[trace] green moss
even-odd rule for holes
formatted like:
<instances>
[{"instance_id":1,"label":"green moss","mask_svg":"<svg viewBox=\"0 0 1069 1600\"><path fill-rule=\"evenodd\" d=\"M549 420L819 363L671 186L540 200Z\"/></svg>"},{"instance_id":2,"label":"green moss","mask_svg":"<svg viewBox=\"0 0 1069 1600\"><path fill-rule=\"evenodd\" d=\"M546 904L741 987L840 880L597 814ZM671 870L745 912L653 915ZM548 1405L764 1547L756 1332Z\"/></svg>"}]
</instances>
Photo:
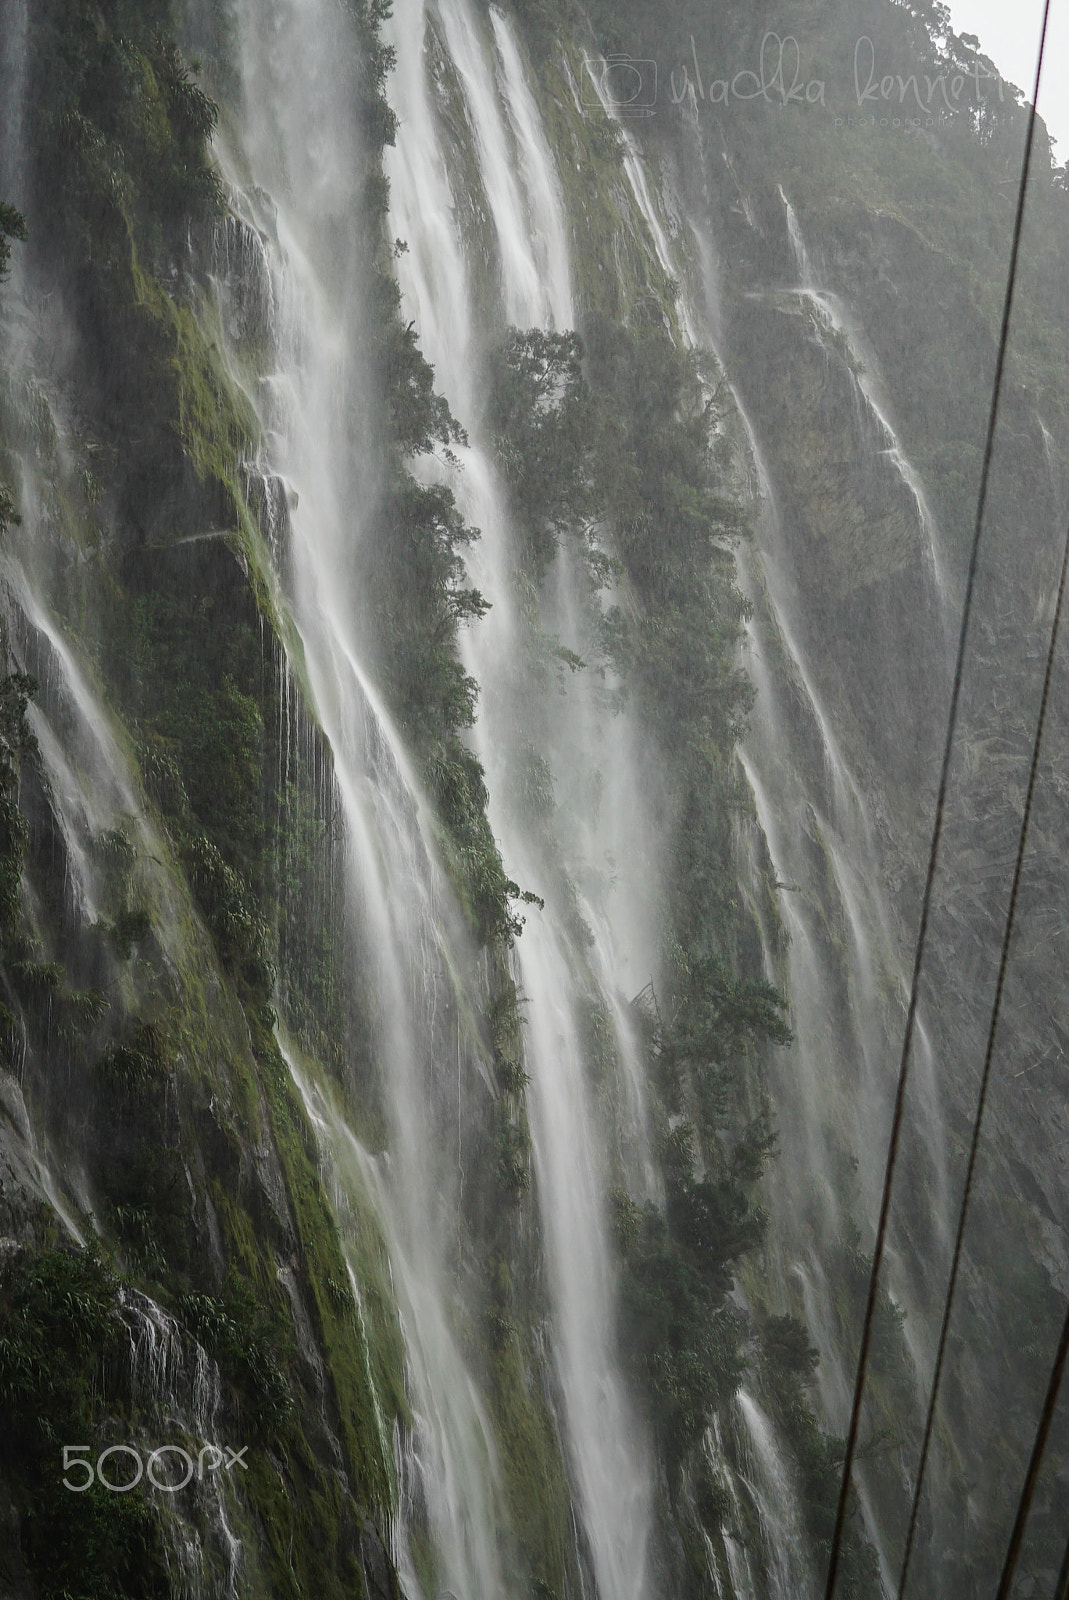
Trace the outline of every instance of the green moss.
<instances>
[{"instance_id":1,"label":"green moss","mask_svg":"<svg viewBox=\"0 0 1069 1600\"><path fill-rule=\"evenodd\" d=\"M254 410L225 372L216 342L207 339L203 325L207 309L202 306L199 318L191 308L177 303L141 265L131 239L131 272L135 306L150 319L158 339L158 367L155 375L163 387L160 404L173 408L174 426L186 454L202 481L215 481L232 489L235 513L244 498L237 486L241 462L249 456L260 432Z\"/></svg>"},{"instance_id":2,"label":"green moss","mask_svg":"<svg viewBox=\"0 0 1069 1600\"><path fill-rule=\"evenodd\" d=\"M497 1311L487 1327L490 1352L490 1397L510 1524L515 1531L526 1572L535 1594L562 1600L574 1580L570 1504L559 1440L538 1378L525 1361L519 1334L509 1319Z\"/></svg>"},{"instance_id":3,"label":"green moss","mask_svg":"<svg viewBox=\"0 0 1069 1600\"><path fill-rule=\"evenodd\" d=\"M506 1094L519 1099L522 1095L529 1080L523 1065L522 1017L515 983L508 971L501 971L488 1003L486 1017L494 1066L498 1081Z\"/></svg>"},{"instance_id":4,"label":"green moss","mask_svg":"<svg viewBox=\"0 0 1069 1600\"><path fill-rule=\"evenodd\" d=\"M354 1465L368 1502L389 1517L397 1500L391 1439L394 1421L408 1416L404 1384L404 1351L390 1279L385 1243L371 1203L352 1171L345 1174L345 1238L340 1239L337 1220L328 1203L319 1164L324 1158L310 1135L305 1109L275 1042L262 1038L260 1060L277 1146L283 1166L323 1349L332 1374ZM330 1094L321 1071L305 1060L323 1092ZM357 1300L350 1285L350 1269L356 1285Z\"/></svg>"},{"instance_id":5,"label":"green moss","mask_svg":"<svg viewBox=\"0 0 1069 1600\"><path fill-rule=\"evenodd\" d=\"M35 1574L43 1600L63 1600L74 1591L84 1600L165 1600L170 1594L160 1516L143 1498L112 1495L97 1484L83 1494L65 1490L63 1444L80 1443L91 1461L109 1440L106 1429L115 1400L107 1385L108 1366L125 1334L116 1312L117 1277L100 1254L59 1249L21 1252L0 1271L0 1471L10 1487L20 1520L22 1551ZM84 1482L84 1473L74 1472L72 1482Z\"/></svg>"},{"instance_id":6,"label":"green moss","mask_svg":"<svg viewBox=\"0 0 1069 1600\"><path fill-rule=\"evenodd\" d=\"M674 329L677 325L676 301L678 289L660 267L622 165L622 135L593 95L582 93L585 70L581 51L568 45L562 54L556 47L537 63L535 84L550 146L556 153L567 217L572 230L573 290L581 319L600 314L621 324L627 321L634 305L647 298Z\"/></svg>"}]
</instances>

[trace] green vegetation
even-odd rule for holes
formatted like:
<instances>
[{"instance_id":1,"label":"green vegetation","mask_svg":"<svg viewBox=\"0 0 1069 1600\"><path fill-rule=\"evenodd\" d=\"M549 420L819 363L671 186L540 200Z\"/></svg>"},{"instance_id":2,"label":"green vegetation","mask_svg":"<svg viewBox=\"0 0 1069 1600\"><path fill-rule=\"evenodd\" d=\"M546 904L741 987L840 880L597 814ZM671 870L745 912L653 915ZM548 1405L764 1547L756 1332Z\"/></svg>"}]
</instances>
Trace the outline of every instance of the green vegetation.
<instances>
[{"instance_id":1,"label":"green vegetation","mask_svg":"<svg viewBox=\"0 0 1069 1600\"><path fill-rule=\"evenodd\" d=\"M369 1255L366 1326L348 1289L348 1270L304 1116L270 1032L276 998L329 1068L355 1082L366 1069L369 1018L353 983L352 933L334 883L335 797L327 752L299 708L280 651L263 631L279 624L262 581L256 493L243 472L255 449L255 419L227 375L200 301L222 195L208 147L216 111L180 59L168 33L170 7L50 0L33 10L27 43L31 189L50 203L31 219L35 258L61 291L70 326L69 364L84 411L63 455L45 401L15 376L0 395L4 479L13 481L7 449L36 448L54 496L37 540L57 572L53 598L102 699L123 706L120 748L145 781L145 818L121 819L91 842L87 859L101 911L95 928L75 928L64 884L68 848L24 718L31 680L11 672L1 688L4 919L0 965L27 1092L38 1124L78 1120L101 1229L116 1252L98 1280L101 1326L74 1351L80 1365L58 1398L54 1439L93 1441L127 1414L121 1360L102 1337L125 1339L114 1302L121 1281L145 1287L220 1364L225 1416L255 1444L236 1507L252 1593L363 1594L362 1554L392 1514L394 1461L381 1440L404 1405L400 1341L387 1283ZM0 1466L19 1516L20 1558L46 1596L170 1595L164 1552L171 1535L142 1496L68 1495L50 1459L12 1449ZM318 1381L297 1347L294 1304L278 1279L282 1259L323 1365ZM16 1312L21 1273L52 1272L47 1253L31 1245L12 1267ZM386 60L365 57L372 121ZM16 505L6 488L0 518L14 525ZM21 220L4 211L5 236L21 237ZM76 1276L98 1257L70 1254Z\"/></svg>"},{"instance_id":2,"label":"green vegetation","mask_svg":"<svg viewBox=\"0 0 1069 1600\"><path fill-rule=\"evenodd\" d=\"M245 1402L243 1421L257 1439L265 1442L275 1438L295 1408L283 1365L287 1336L281 1318L268 1318L249 1284L239 1278L227 1283L221 1296L190 1291L178 1298L176 1309L185 1327L218 1362Z\"/></svg>"},{"instance_id":3,"label":"green vegetation","mask_svg":"<svg viewBox=\"0 0 1069 1600\"><path fill-rule=\"evenodd\" d=\"M539 329L509 330L503 345L494 354L488 421L503 474L510 488L514 514L526 537L525 559L537 581L543 580L563 536L580 534L593 519L596 503L589 478L594 425L590 393L583 374L583 343L575 332L557 334ZM583 549L593 557L597 547L585 540Z\"/></svg>"},{"instance_id":4,"label":"green vegetation","mask_svg":"<svg viewBox=\"0 0 1069 1600\"><path fill-rule=\"evenodd\" d=\"M0 205L0 281L24 240L69 319L68 384L82 413L61 451L45 398L5 377L0 394L0 537L17 541L17 455L50 463L52 499L33 536L55 575L52 600L102 702L123 708L117 738L139 815L116 819L87 848L97 921L80 926L66 896L67 844L26 717L36 686L5 647L0 693L0 1019L6 1064L19 1065L36 1119L61 1136L84 1121L87 1173L107 1249L60 1250L44 1235L0 1269L0 1473L18 1511L21 1551L45 1600L165 1594L166 1523L136 1497L66 1496L56 1486L57 1439L105 1440L130 1403L120 1380L119 1288L150 1291L219 1362L226 1412L258 1445L237 1507L254 1593L362 1595L366 1517L385 1530L397 1507L392 1428L407 1421L401 1338L378 1223L354 1198L342 1238L328 1170L273 1034L277 1010L308 1059L310 1075L385 1143L376 1058L381 1026L371 961L339 881L341 822L330 752L302 703L301 663L275 597L265 536L274 486L256 481L257 421L221 355L205 277L225 201L209 150L217 110L176 50L167 0L40 0L27 26L29 156L37 213ZM664 978L632 1010L652 1086L665 1203L641 1208L620 1188L611 1196L620 1264L620 1342L654 1428L683 1541L705 1559L691 1516L715 1539L733 1504L700 1445L750 1371L798 1463L804 1524L818 1556L828 1541L842 1447L818 1428L808 1394L816 1359L800 1322L736 1309L730 1293L743 1262L757 1275L766 1224L759 1186L777 1139L765 1078L769 1052L791 1042L786 997L764 979L738 896L737 822L751 811L735 757L753 695L737 661L748 606L735 581L735 547L749 534L734 482L718 373L678 341L677 288L649 256L620 171L620 134L601 117L573 117L560 36L579 16L564 0L515 0L542 71L578 260L579 332L508 329L486 359L486 421L522 540L523 668L544 685L569 672L598 673L643 723L670 826L662 923ZM377 502L352 564L374 676L420 775L476 956L456 987L458 1076L476 1060L490 1091L476 1112L452 1268L473 1316L467 1337L495 1419L507 1509L531 1592L550 1597L576 1587L566 1477L545 1380L521 1015L507 955L536 896L508 878L487 820L486 778L469 744L479 691L460 659L461 629L479 624L487 603L464 577L473 530L448 489L413 470L414 457L449 457L466 442L400 309L381 158L397 127L386 98L385 0L346 0L362 47L355 87L366 143L359 277L366 286ZM758 106L719 120L726 183L747 183L768 211L773 174L826 243L831 275L854 273L904 425L954 548L963 542L1001 268L999 188L1019 149L1020 108L1011 102L896 147ZM1036 204L1039 244L1023 272L1020 428L1033 401L1065 420L1059 329L1065 322L1064 174L1043 168ZM751 60L765 19L738 6L597 4L592 16L608 48L714 60ZM797 24L809 71L848 83L859 17L881 51L936 69L941 6L821 0ZM601 631L585 662L539 630L539 591L565 550ZM1029 1372L1040 1370L1051 1287L1031 1263L1014 1274L1011 1335ZM512 776L513 801L548 835L557 806L551 767L532 744ZM905 1389L901 1311L883 1298L873 1362L885 1404ZM594 997L579 1008L584 1057L599 1092L616 1071L612 1021ZM856 1335L866 1263L849 1223L838 1251L843 1345ZM872 1551L851 1532L841 1591L862 1598L875 1588ZM728 294L745 295L756 266L742 247L730 253ZM886 287L905 262L924 289L890 305ZM589 944L576 889L562 882L577 951ZM1014 493L1025 499L1036 459L1023 452ZM951 38L946 59L966 68L976 52ZM945 316L957 285L968 285L968 313ZM956 374L954 408L939 416L948 368ZM253 379L269 353L244 350Z\"/></svg>"},{"instance_id":5,"label":"green vegetation","mask_svg":"<svg viewBox=\"0 0 1069 1600\"><path fill-rule=\"evenodd\" d=\"M0 201L0 284L6 279L10 270L11 240L25 242L28 236L25 221L20 212L8 203Z\"/></svg>"},{"instance_id":6,"label":"green vegetation","mask_svg":"<svg viewBox=\"0 0 1069 1600\"><path fill-rule=\"evenodd\" d=\"M373 618L382 682L401 730L417 758L445 835L446 856L462 901L482 942L508 945L523 926L509 903L522 898L520 888L507 878L486 819L487 796L482 768L460 735L474 723L477 685L464 671L456 649L459 626L484 615L488 605L478 591L465 586L461 549L477 535L460 518L451 491L443 486L423 486L400 473L381 507L377 538L371 542L364 569L364 588L369 620ZM430 449L429 434L419 440L413 448Z\"/></svg>"},{"instance_id":7,"label":"green vegetation","mask_svg":"<svg viewBox=\"0 0 1069 1600\"><path fill-rule=\"evenodd\" d=\"M568 1539L569 1515L568 1491L554 1420L541 1390L533 1380L520 1331L503 1312L493 1305L488 1314L488 1343L490 1351L490 1397L503 1466L506 1503L525 1567L531 1573L531 1592L539 1600L551 1600L565 1593L574 1559Z\"/></svg>"},{"instance_id":8,"label":"green vegetation","mask_svg":"<svg viewBox=\"0 0 1069 1600\"><path fill-rule=\"evenodd\" d=\"M13 1486L24 1559L31 1565L44 1600L168 1600L170 1593L159 1515L142 1496L113 1494L96 1482L83 1494L64 1488L64 1444L88 1446L88 1458L95 1461L100 1450L113 1441L109 1432L115 1397L107 1376L127 1335L116 1313L116 1273L99 1253L56 1248L35 1253L20 1253L0 1268L0 1473ZM82 1474L74 1473L71 1482L82 1483Z\"/></svg>"},{"instance_id":9,"label":"green vegetation","mask_svg":"<svg viewBox=\"0 0 1069 1600\"><path fill-rule=\"evenodd\" d=\"M670 899L676 967L667 1019L651 1004L639 1019L664 1118L673 1120L661 1143L667 1207L640 1211L622 1191L613 1200L622 1261L621 1343L649 1405L674 1485L718 1408L731 1398L745 1370L745 1324L726 1302L737 1260L760 1244L765 1222L749 1195L775 1142L766 1110L747 1118L744 1060L765 1041L789 1043L784 998L760 978L735 976L733 899L735 866L729 829L732 745L743 727L751 690L734 663L745 605L734 585L733 543L746 529L741 510L720 491L712 440L713 405L696 359L680 350L642 303L626 329L594 317L580 336L510 330L494 361L489 415L500 461L526 541L525 564L539 583L562 541L582 557L593 589L613 578L625 585L630 602L608 611L602 647L658 736L667 769L681 787L689 826L679 832ZM595 1064L601 1057L596 1017L590 1017L588 1053Z\"/></svg>"},{"instance_id":10,"label":"green vegetation","mask_svg":"<svg viewBox=\"0 0 1069 1600\"><path fill-rule=\"evenodd\" d=\"M522 931L523 919L512 907L536 899L506 877L486 816L487 797L483 769L461 736L474 722L478 686L463 669L458 652L459 627L485 616L488 604L478 590L465 586L462 550L479 534L463 523L450 488L418 483L406 470L406 458L459 442L464 436L441 397L434 393L432 371L419 352L412 329L400 324L398 291L392 279L383 279L380 292L387 321L380 367L392 429L390 477L361 566L366 626L375 646L380 679L401 731L416 758L444 833L443 846L456 888L481 943L506 948Z\"/></svg>"}]
</instances>

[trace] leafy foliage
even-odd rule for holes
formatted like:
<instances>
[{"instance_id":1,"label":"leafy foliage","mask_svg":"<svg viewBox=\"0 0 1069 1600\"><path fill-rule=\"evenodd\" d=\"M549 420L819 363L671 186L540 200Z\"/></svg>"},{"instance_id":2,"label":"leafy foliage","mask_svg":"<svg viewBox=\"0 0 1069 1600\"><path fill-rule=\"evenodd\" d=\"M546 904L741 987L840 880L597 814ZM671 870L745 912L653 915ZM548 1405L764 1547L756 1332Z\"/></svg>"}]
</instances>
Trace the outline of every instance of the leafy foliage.
<instances>
[{"instance_id":1,"label":"leafy foliage","mask_svg":"<svg viewBox=\"0 0 1069 1600\"><path fill-rule=\"evenodd\" d=\"M615 1204L616 1233L624 1254L623 1337L655 1404L653 1414L664 1431L669 1463L675 1472L706 1429L714 1410L739 1386L746 1364L741 1349L745 1329L725 1303L739 1258L761 1245L767 1221L762 1211L752 1205L748 1190L759 1178L776 1139L765 1112L736 1133L733 1152L726 1158L715 1138L716 1120L702 1122L714 1168L707 1176L695 1180L696 1128L690 1120L680 1120L661 1144L666 1190L664 1215L649 1206L641 1222L630 1204L618 1197ZM737 985L703 987L695 981L679 1004L672 1029L647 1029L662 1085L666 1060L674 1068L668 1101L678 1109L684 1100L683 1068L701 1083L701 1074L765 1036L782 1043L790 1037L781 1019L782 996L754 992Z\"/></svg>"},{"instance_id":2,"label":"leafy foliage","mask_svg":"<svg viewBox=\"0 0 1069 1600\"><path fill-rule=\"evenodd\" d=\"M228 1281L222 1296L190 1291L179 1298L176 1308L185 1325L219 1362L224 1373L235 1385L243 1403L243 1421L261 1438L271 1440L291 1415L294 1405L285 1370L286 1346L281 1328L260 1305L250 1283L235 1276Z\"/></svg>"},{"instance_id":3,"label":"leafy foliage","mask_svg":"<svg viewBox=\"0 0 1069 1600\"><path fill-rule=\"evenodd\" d=\"M155 1024L143 1024L134 1030L128 1039L112 1043L97 1062L96 1069L104 1085L109 1089L126 1095L142 1093L159 1084L166 1074L168 1066L168 1057L161 1029Z\"/></svg>"},{"instance_id":4,"label":"leafy foliage","mask_svg":"<svg viewBox=\"0 0 1069 1600\"><path fill-rule=\"evenodd\" d=\"M591 477L596 436L592 400L582 369L583 344L576 332L555 333L537 328L522 331L511 327L492 361L488 420L504 475L511 491L514 514L527 539L527 559L536 576L544 577L562 536L576 533L592 520L595 508Z\"/></svg>"},{"instance_id":5,"label":"leafy foliage","mask_svg":"<svg viewBox=\"0 0 1069 1600\"><path fill-rule=\"evenodd\" d=\"M723 1302L720 1271L692 1248L695 1238L682 1248L675 1242L665 1219L651 1205L627 1249L622 1294L622 1336L624 1351L651 1401L654 1422L663 1439L670 1471L677 1474L689 1449L698 1442L718 1405L731 1397L741 1380L746 1366L740 1352L742 1330L737 1318ZM682 1191L676 1198L686 1204Z\"/></svg>"},{"instance_id":6,"label":"leafy foliage","mask_svg":"<svg viewBox=\"0 0 1069 1600\"><path fill-rule=\"evenodd\" d=\"M167 1600L171 1593L157 1515L143 1497L112 1494L97 1484L84 1493L70 1493L62 1486L64 1444L104 1444L101 1429L107 1413L106 1372L116 1346L126 1335L116 1315L114 1273L98 1254L58 1248L37 1253L21 1252L0 1273L0 1471L13 1489L21 1522L23 1551L31 1562L44 1600Z\"/></svg>"},{"instance_id":7,"label":"leafy foliage","mask_svg":"<svg viewBox=\"0 0 1069 1600\"><path fill-rule=\"evenodd\" d=\"M133 227L159 251L178 247L186 218L218 212L222 194L205 145L216 124L217 109L194 81L167 30L168 7L153 0L146 7L116 0L102 9L61 0L47 0L35 14L36 47L31 58L45 69L32 86L32 97L44 136L40 154L56 187L47 226L73 230L87 246L105 247L105 266L118 266L124 236Z\"/></svg>"},{"instance_id":8,"label":"leafy foliage","mask_svg":"<svg viewBox=\"0 0 1069 1600\"><path fill-rule=\"evenodd\" d=\"M614 608L606 620L606 645L621 671L630 678L651 722L675 734L665 755L685 766L711 748L726 756L743 730L753 690L736 663L736 650L749 606L735 584L733 546L748 530L741 508L721 491L710 437L716 409L695 355L676 346L660 320L641 310L626 329L594 317L585 332L592 380L603 392L597 467L598 500L606 506L619 555L641 607L635 619Z\"/></svg>"},{"instance_id":9,"label":"leafy foliage","mask_svg":"<svg viewBox=\"0 0 1069 1600\"><path fill-rule=\"evenodd\" d=\"M25 242L28 236L24 217L16 208L5 202L0 201L0 284L7 278L10 268L10 240Z\"/></svg>"},{"instance_id":10,"label":"leafy foliage","mask_svg":"<svg viewBox=\"0 0 1069 1600\"><path fill-rule=\"evenodd\" d=\"M391 443L402 456L426 455L437 447L448 453L453 444L466 442L463 430L452 415L446 399L434 390L434 371L421 352L414 323L402 321L400 288L395 278L381 268L374 273L370 287L371 315L376 332L373 349L381 393L388 417Z\"/></svg>"}]
</instances>

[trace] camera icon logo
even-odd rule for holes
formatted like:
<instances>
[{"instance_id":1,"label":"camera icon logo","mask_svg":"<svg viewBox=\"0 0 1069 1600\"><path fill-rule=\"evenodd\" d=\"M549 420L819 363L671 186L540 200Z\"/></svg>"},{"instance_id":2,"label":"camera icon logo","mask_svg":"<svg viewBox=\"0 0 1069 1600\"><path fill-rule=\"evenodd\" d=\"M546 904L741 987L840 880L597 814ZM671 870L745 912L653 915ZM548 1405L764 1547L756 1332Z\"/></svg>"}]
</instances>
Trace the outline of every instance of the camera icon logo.
<instances>
[{"instance_id":1,"label":"camera icon logo","mask_svg":"<svg viewBox=\"0 0 1069 1600\"><path fill-rule=\"evenodd\" d=\"M656 62L622 54L605 57L584 57L583 97L584 104L597 105L618 116L653 116L656 107L658 75Z\"/></svg>"}]
</instances>

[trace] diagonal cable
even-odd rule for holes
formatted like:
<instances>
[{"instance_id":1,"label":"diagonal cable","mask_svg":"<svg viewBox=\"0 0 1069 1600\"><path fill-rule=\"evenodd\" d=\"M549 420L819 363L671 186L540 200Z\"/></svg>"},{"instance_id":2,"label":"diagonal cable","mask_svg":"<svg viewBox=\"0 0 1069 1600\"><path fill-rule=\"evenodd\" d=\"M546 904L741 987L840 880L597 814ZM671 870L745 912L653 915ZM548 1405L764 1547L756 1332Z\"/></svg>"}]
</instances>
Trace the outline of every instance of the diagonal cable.
<instances>
[{"instance_id":1,"label":"diagonal cable","mask_svg":"<svg viewBox=\"0 0 1069 1600\"><path fill-rule=\"evenodd\" d=\"M1029 1513L1039 1476L1045 1449L1069 1352L1069 1308L1067 1310L1037 1429L1026 1475L995 1600L1008 1600Z\"/></svg>"},{"instance_id":2,"label":"diagonal cable","mask_svg":"<svg viewBox=\"0 0 1069 1600\"><path fill-rule=\"evenodd\" d=\"M928 866L926 876L889 1143L886 1171L876 1234L875 1245L825 1591L825 1600L832 1600L837 1576L859 1429L861 1408L888 1225L892 1187L902 1129L910 1058L919 994L919 981L925 950L963 677L965 657L1000 404L1037 117L1037 106L1052 0L1045 0L1039 49L1015 219L1009 267L975 521Z\"/></svg>"},{"instance_id":3,"label":"diagonal cable","mask_svg":"<svg viewBox=\"0 0 1069 1600\"><path fill-rule=\"evenodd\" d=\"M1069 1541L1067 1543L1058 1578L1056 1582L1053 1600L1069 1600Z\"/></svg>"},{"instance_id":4,"label":"diagonal cable","mask_svg":"<svg viewBox=\"0 0 1069 1600\"><path fill-rule=\"evenodd\" d=\"M904 1598L916 1530L922 1487L928 1458L966 1227L1000 1017L1031 820L1069 569L1069 533L1067 529L1052 627L1008 909L973 1126L934 1369L897 1593L899 1600Z\"/></svg>"}]
</instances>

